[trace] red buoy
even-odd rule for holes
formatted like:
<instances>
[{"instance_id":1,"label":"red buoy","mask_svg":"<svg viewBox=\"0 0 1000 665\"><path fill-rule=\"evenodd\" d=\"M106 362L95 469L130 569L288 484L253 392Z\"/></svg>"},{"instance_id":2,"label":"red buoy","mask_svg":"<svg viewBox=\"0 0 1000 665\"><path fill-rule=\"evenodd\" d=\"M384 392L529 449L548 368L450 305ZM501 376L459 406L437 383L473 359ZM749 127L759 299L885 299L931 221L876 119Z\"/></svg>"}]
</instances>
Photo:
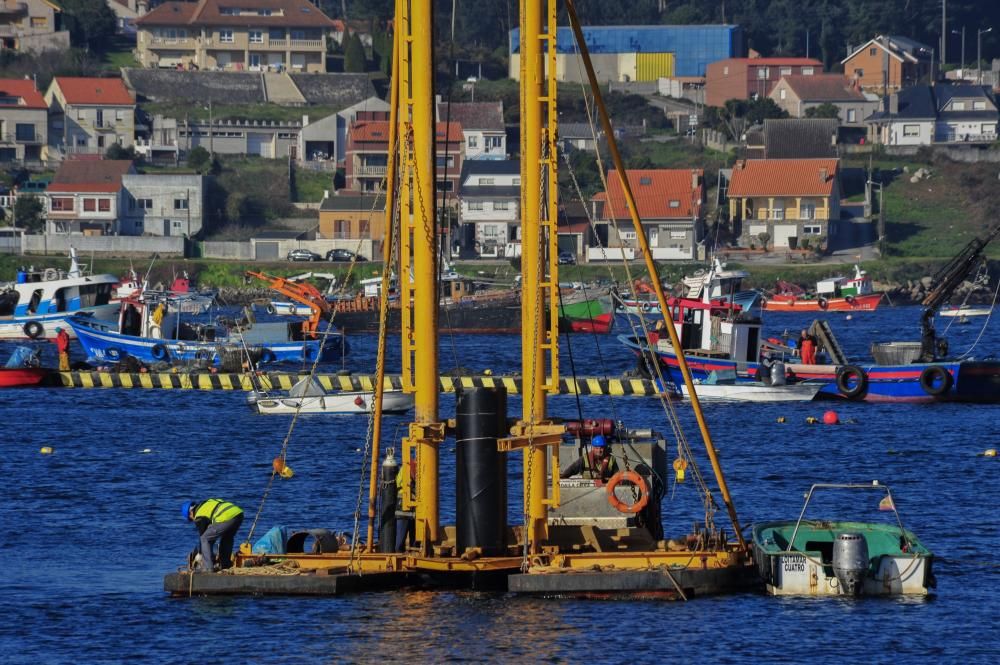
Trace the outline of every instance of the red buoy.
<instances>
[{"instance_id":1,"label":"red buoy","mask_svg":"<svg viewBox=\"0 0 1000 665\"><path fill-rule=\"evenodd\" d=\"M839 420L838 416L836 412L832 410L829 410L824 413L823 418L824 424L831 425L839 424Z\"/></svg>"}]
</instances>

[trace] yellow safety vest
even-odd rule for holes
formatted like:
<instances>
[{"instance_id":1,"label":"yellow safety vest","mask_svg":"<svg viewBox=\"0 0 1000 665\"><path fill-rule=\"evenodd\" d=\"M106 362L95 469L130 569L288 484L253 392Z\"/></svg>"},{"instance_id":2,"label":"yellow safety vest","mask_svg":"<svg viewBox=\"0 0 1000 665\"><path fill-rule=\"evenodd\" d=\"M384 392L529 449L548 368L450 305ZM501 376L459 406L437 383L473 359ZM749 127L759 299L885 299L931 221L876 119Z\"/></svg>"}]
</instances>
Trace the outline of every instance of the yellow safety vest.
<instances>
[{"instance_id":1,"label":"yellow safety vest","mask_svg":"<svg viewBox=\"0 0 1000 665\"><path fill-rule=\"evenodd\" d=\"M195 519L206 518L213 524L228 521L243 513L242 509L232 503L217 499L209 499L200 504L195 514Z\"/></svg>"}]
</instances>

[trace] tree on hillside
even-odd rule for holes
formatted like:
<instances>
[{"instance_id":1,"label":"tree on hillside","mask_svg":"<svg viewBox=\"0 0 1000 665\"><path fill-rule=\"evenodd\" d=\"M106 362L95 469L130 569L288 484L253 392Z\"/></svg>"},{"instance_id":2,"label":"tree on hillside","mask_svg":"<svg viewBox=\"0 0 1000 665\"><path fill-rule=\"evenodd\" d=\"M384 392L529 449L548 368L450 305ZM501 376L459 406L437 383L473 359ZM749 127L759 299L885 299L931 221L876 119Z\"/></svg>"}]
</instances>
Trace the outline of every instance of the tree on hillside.
<instances>
[{"instance_id":1,"label":"tree on hillside","mask_svg":"<svg viewBox=\"0 0 1000 665\"><path fill-rule=\"evenodd\" d=\"M806 109L805 114L805 118L824 118L835 119L839 118L840 111L839 107L831 103L827 102L817 106Z\"/></svg>"},{"instance_id":2,"label":"tree on hillside","mask_svg":"<svg viewBox=\"0 0 1000 665\"><path fill-rule=\"evenodd\" d=\"M187 159L187 166L202 175L218 175L221 171L221 165L217 157L213 157L203 146L196 146L189 151Z\"/></svg>"},{"instance_id":3,"label":"tree on hillside","mask_svg":"<svg viewBox=\"0 0 1000 665\"><path fill-rule=\"evenodd\" d=\"M788 118L788 113L782 109L770 98L759 98L752 100L745 100L733 99L726 101L724 107L709 107L706 116L708 124L717 129L724 129L733 141L740 141L747 128L753 125L763 123L764 119L783 118Z\"/></svg>"},{"instance_id":4,"label":"tree on hillside","mask_svg":"<svg viewBox=\"0 0 1000 665\"><path fill-rule=\"evenodd\" d=\"M26 229L32 233L40 233L44 228L45 223L44 214L44 206L41 199L33 195L23 195L17 197L14 209L14 221L15 225Z\"/></svg>"},{"instance_id":5,"label":"tree on hillside","mask_svg":"<svg viewBox=\"0 0 1000 665\"><path fill-rule=\"evenodd\" d=\"M136 155L134 147L123 148L120 143L114 143L106 150L104 157L109 160L136 160Z\"/></svg>"},{"instance_id":6,"label":"tree on hillside","mask_svg":"<svg viewBox=\"0 0 1000 665\"><path fill-rule=\"evenodd\" d=\"M81 48L85 47L95 51L102 52L106 49L116 32L116 16L104 0L61 0L64 24L70 33L72 43Z\"/></svg>"},{"instance_id":7,"label":"tree on hillside","mask_svg":"<svg viewBox=\"0 0 1000 665\"><path fill-rule=\"evenodd\" d=\"M365 51L359 36L355 33L352 33L348 36L345 35L346 46L345 47L344 68L345 72L351 72L358 73L365 72L367 68L367 63Z\"/></svg>"}]
</instances>

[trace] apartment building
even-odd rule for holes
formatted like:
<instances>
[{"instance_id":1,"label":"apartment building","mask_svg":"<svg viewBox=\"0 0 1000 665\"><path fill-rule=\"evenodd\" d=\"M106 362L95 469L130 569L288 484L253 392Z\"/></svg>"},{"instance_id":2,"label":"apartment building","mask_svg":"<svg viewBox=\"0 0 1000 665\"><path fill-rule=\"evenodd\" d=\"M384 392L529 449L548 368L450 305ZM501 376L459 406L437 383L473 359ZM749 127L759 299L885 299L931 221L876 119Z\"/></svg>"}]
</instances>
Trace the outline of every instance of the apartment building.
<instances>
[{"instance_id":1,"label":"apartment building","mask_svg":"<svg viewBox=\"0 0 1000 665\"><path fill-rule=\"evenodd\" d=\"M0 163L12 163L38 162L45 158L44 154L48 140L48 108L41 93L36 89L33 81L24 79L0 79Z\"/></svg>"},{"instance_id":2,"label":"apartment building","mask_svg":"<svg viewBox=\"0 0 1000 665\"><path fill-rule=\"evenodd\" d=\"M165 2L137 20L137 56L143 67L191 68L217 70L326 72L327 39L336 24L316 6L306 0L202 0L198 2Z\"/></svg>"},{"instance_id":3,"label":"apartment building","mask_svg":"<svg viewBox=\"0 0 1000 665\"><path fill-rule=\"evenodd\" d=\"M125 148L133 146L135 133L135 99L120 78L95 78L55 77L44 97L50 113L50 129L49 133L50 157L77 154L103 154L111 145L118 144Z\"/></svg>"}]
</instances>

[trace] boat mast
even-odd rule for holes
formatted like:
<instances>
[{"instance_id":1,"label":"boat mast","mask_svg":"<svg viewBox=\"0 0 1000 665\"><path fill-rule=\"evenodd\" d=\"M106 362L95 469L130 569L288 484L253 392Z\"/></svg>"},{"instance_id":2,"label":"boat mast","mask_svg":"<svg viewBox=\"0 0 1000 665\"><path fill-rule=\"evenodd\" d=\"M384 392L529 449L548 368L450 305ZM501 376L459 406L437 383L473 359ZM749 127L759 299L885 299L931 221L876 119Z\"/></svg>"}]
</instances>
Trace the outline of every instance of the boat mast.
<instances>
[{"instance_id":1,"label":"boat mast","mask_svg":"<svg viewBox=\"0 0 1000 665\"><path fill-rule=\"evenodd\" d=\"M438 417L438 342L437 333L438 299L435 271L436 266L435 199L433 47L433 9L431 0L397 0L397 29L402 33L399 39L398 138L403 175L400 182L400 256L404 386L415 395L414 417L403 445L402 465L405 469L415 452L416 470L415 539L425 554L439 539L439 447L444 437L444 425ZM404 473L404 508L408 508L409 474Z\"/></svg>"},{"instance_id":2,"label":"boat mast","mask_svg":"<svg viewBox=\"0 0 1000 665\"><path fill-rule=\"evenodd\" d=\"M556 0L520 0L521 196L520 208L522 235L521 273L522 277L522 368L523 406L522 419L517 428L529 441L524 450L524 489L527 545L536 553L547 536L547 505L557 501L557 481L552 484L555 490L551 499L546 497L547 469L546 444L535 438L546 426L546 394L558 385L557 250L557 215L556 142L557 124L556 101ZM553 445L553 476L558 477L558 444Z\"/></svg>"},{"instance_id":3,"label":"boat mast","mask_svg":"<svg viewBox=\"0 0 1000 665\"><path fill-rule=\"evenodd\" d=\"M746 549L746 543L741 531L737 515L697 394L667 302L637 209L634 198L617 145L611 124L588 52L573 0L565 0L567 14L578 45L600 117L610 153L621 183L633 225L658 302L666 323L665 328L669 335L690 399L717 482L741 548Z\"/></svg>"}]
</instances>

